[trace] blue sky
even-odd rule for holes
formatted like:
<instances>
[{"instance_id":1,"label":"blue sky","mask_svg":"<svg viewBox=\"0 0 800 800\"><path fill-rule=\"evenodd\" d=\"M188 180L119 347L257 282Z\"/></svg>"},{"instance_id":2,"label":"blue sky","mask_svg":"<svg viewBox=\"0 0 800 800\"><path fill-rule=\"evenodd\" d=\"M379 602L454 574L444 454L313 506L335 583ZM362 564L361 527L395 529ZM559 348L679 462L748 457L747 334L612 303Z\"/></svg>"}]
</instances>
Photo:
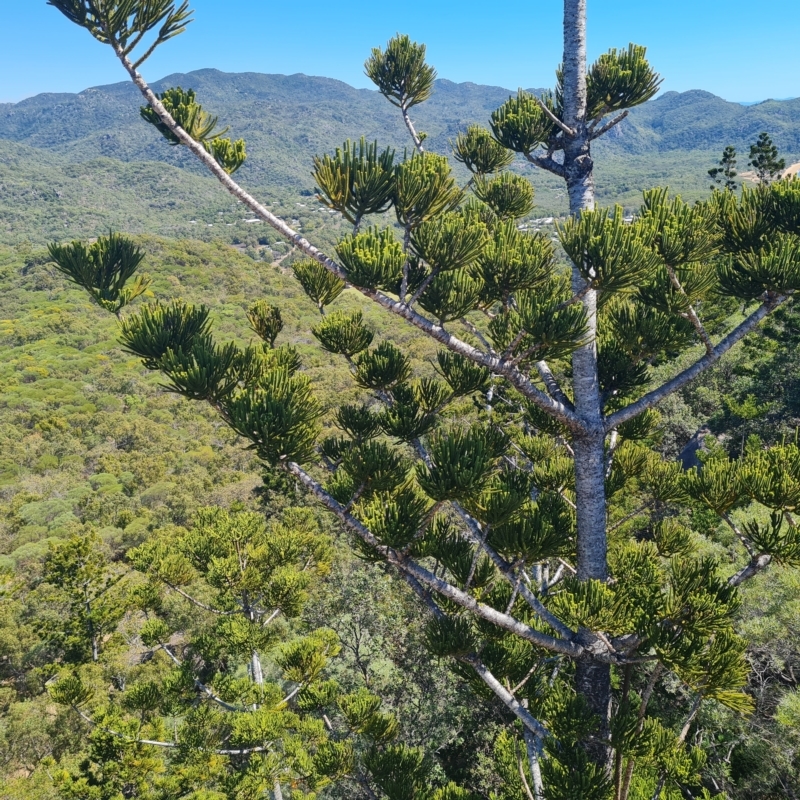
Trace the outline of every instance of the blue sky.
<instances>
[{"instance_id":1,"label":"blue sky","mask_svg":"<svg viewBox=\"0 0 800 800\"><path fill-rule=\"evenodd\" d=\"M394 32L403 32L428 45L429 59L443 78L516 88L551 86L554 68L560 60L562 3L558 0L483 2L460 0L341 2L337 0L193 0L196 19L187 33L162 48L145 66L145 76L153 80L174 72L210 67L224 70L325 75L359 86L369 85L361 67L372 46L383 44ZM762 0L756 4L742 0L588 0L590 56L631 41L647 45L652 63L665 77L664 90L707 89L731 101L745 101L800 96L800 2L796 0ZM110 52L42 0L0 0L0 102L15 101L43 91L73 91L126 78Z\"/></svg>"}]
</instances>

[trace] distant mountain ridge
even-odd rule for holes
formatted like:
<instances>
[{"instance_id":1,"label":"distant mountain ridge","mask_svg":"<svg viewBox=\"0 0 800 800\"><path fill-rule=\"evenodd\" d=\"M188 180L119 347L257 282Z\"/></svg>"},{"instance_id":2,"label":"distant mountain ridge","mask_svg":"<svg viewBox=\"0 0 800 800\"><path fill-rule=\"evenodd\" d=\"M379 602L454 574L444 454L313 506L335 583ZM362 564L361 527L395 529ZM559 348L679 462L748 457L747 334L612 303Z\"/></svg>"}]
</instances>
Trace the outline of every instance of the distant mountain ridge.
<instances>
[{"instance_id":1,"label":"distant mountain ridge","mask_svg":"<svg viewBox=\"0 0 800 800\"><path fill-rule=\"evenodd\" d=\"M211 68L170 75L152 84L158 92L175 85L196 89L202 102L239 136L246 138L255 156L263 143L294 154L324 151L346 139L361 135L400 147L407 146L396 110L374 90L354 88L339 80L295 74L225 73ZM170 151L138 117L141 96L130 81L87 89L77 94L41 94L14 104L0 104L0 137L57 152L78 160L101 155L125 161L154 160L182 163L178 153ZM793 154L800 153L800 99L784 101L769 100L750 107L726 101L708 92L696 90L681 93L669 92L634 110L610 138L597 144L598 152L633 153L662 152L672 150L720 150L729 143L744 148L766 129L781 150ZM450 138L472 121L486 125L491 112L515 92L501 87L452 82L437 79L431 100L412 110L417 125L429 134L432 148L444 151ZM285 179L296 171L285 164Z\"/></svg>"},{"instance_id":2,"label":"distant mountain ridge","mask_svg":"<svg viewBox=\"0 0 800 800\"><path fill-rule=\"evenodd\" d=\"M171 147L138 116L142 98L130 81L86 89L79 93L40 94L17 103L0 103L0 240L14 241L23 235L37 241L57 235L83 236L126 220L132 230L168 233L225 201L211 180L182 148ZM295 74L225 73L211 68L168 76L152 85L157 92L176 85L195 89L205 108L231 129L232 136L247 139L248 161L237 177L264 198L297 199L314 188L310 173L314 154L329 152L348 138L366 137L396 148L400 157L410 142L397 110L374 90L354 88L339 80ZM668 92L638 108L595 147L599 201L636 207L644 187L667 184L690 199L708 193L707 171L727 144L734 144L740 152L740 168L745 168L747 145L766 129L788 160L800 160L800 99L741 106L700 90L680 93ZM427 133L429 149L449 153L449 142L470 123L488 124L491 113L514 92L501 87L437 80L431 100L411 110L417 128ZM556 178L522 164L536 185L540 215L559 214L565 209L563 186ZM94 192L91 165L97 159L102 193ZM159 163L179 168L165 175ZM37 218L34 231L25 221Z\"/></svg>"}]
</instances>

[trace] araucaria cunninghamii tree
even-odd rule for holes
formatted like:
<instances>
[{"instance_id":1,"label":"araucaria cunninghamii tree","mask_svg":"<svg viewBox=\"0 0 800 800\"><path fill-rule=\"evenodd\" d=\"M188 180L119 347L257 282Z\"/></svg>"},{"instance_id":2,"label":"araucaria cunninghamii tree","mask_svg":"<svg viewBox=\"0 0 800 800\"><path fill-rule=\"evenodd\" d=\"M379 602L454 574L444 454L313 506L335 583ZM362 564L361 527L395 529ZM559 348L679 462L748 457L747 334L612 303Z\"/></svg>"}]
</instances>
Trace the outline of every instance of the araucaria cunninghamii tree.
<instances>
[{"instance_id":1,"label":"araucaria cunninghamii tree","mask_svg":"<svg viewBox=\"0 0 800 800\"><path fill-rule=\"evenodd\" d=\"M498 741L497 760L508 798L591 799L659 798L677 788L698 797L704 752L688 738L704 700L747 712L745 647L735 630L737 587L775 561L800 562L800 534L791 515L800 497L800 452L795 444L749 453L738 463L719 457L686 474L654 452L660 428L656 405L714 364L800 287L800 183L784 180L735 193L722 191L694 207L658 188L648 191L633 223L619 210L595 209L592 144L657 92L660 81L639 45L609 52L587 65L585 0L564 0L564 56L553 91L537 96L520 91L492 114L488 128L471 126L453 142L453 155L473 176L466 187L459 186L446 156L428 150L410 115L432 92L435 75L421 46L400 35L368 57L366 73L400 113L414 147L404 159L363 141L314 160L319 199L354 224L331 256L323 253L246 192L230 175L245 159L244 144L212 136L215 123L191 92L176 88L157 97L137 70L153 49L185 29L190 12L166 0L50 0L50 4L111 48L147 101L142 115L171 143L185 146L239 200L308 257L293 269L322 316L312 332L323 348L347 360L363 401L332 410L340 435L320 439L320 409L293 350L275 344L281 328L280 310L259 302L252 307L249 322L262 341L246 348L214 342L205 307L148 303L120 323L122 344L187 398L209 402L267 463L294 476L349 531L364 557L390 564L415 592L429 618L429 648L513 713L518 725ZM326 312L347 286L440 345L435 374L423 371L389 340L375 342L360 313ZM565 180L571 217L557 228L570 268L560 269L551 239L518 226L533 206L533 186L510 167L517 156ZM86 270L89 253L76 244L51 252L60 269L119 313L125 299L114 276L128 271L128 255ZM687 508L712 510L729 525L741 547L741 564L719 564L706 557ZM654 702L666 682L686 708L680 719ZM397 223L368 226L365 218L392 209ZM133 54L152 30L156 38L141 58ZM414 796L387 785L382 791L393 800Z\"/></svg>"}]
</instances>

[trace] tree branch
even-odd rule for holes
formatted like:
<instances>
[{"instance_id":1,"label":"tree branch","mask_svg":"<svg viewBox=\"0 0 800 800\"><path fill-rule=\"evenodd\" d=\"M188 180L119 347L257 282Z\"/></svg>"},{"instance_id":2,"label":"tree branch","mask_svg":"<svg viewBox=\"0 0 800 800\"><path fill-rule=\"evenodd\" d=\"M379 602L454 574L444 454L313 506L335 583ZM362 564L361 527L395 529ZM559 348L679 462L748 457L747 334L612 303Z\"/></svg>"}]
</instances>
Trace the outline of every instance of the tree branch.
<instances>
[{"instance_id":1,"label":"tree branch","mask_svg":"<svg viewBox=\"0 0 800 800\"><path fill-rule=\"evenodd\" d=\"M698 694L693 704L687 719L678 738L678 742L682 744L685 742L692 724L699 711L702 700L702 695ZM662 771L659 781L652 797L652 800L660 800L661 795L666 782L667 776L666 771Z\"/></svg>"},{"instance_id":2,"label":"tree branch","mask_svg":"<svg viewBox=\"0 0 800 800\"><path fill-rule=\"evenodd\" d=\"M77 712L82 719L92 726L100 729L112 736L125 740L127 744L137 745L141 744L170 749L178 748L180 744L176 742L167 742L156 740L130 738L119 732L101 725L76 706L72 706L73 710ZM206 751L217 755L222 755L239 756L265 752L269 752L272 747L272 743L266 745L249 748L231 749L213 749Z\"/></svg>"},{"instance_id":3,"label":"tree branch","mask_svg":"<svg viewBox=\"0 0 800 800\"><path fill-rule=\"evenodd\" d=\"M513 586L517 586L517 577L513 573L513 566L504 559L490 546L486 542L478 523L458 504L454 502L453 507L468 527L474 541L486 554L492 561L507 581ZM575 640L577 634L547 609L523 581L519 586L519 593L540 618L562 637L569 641Z\"/></svg>"},{"instance_id":4,"label":"tree branch","mask_svg":"<svg viewBox=\"0 0 800 800\"><path fill-rule=\"evenodd\" d=\"M532 734L541 740L551 735L541 722L535 718L531 714L497 679L478 657L474 656L463 656L460 660L470 665L484 682L495 694L515 715Z\"/></svg>"},{"instance_id":5,"label":"tree branch","mask_svg":"<svg viewBox=\"0 0 800 800\"><path fill-rule=\"evenodd\" d=\"M415 147L420 154L424 153L424 148L422 142L423 141L416 131L414 126L409 117L408 111L404 106L400 106L404 122L413 140Z\"/></svg>"},{"instance_id":6,"label":"tree branch","mask_svg":"<svg viewBox=\"0 0 800 800\"><path fill-rule=\"evenodd\" d=\"M575 132L560 119L551 110L536 94L532 95L537 103L544 112L547 117L566 135L572 138L575 136Z\"/></svg>"},{"instance_id":7,"label":"tree branch","mask_svg":"<svg viewBox=\"0 0 800 800\"><path fill-rule=\"evenodd\" d=\"M616 117L611 120L598 130L594 131L594 127L600 121L600 117L590 128L590 141L593 141L599 138L609 131L614 127L621 122L629 115L629 111L625 110Z\"/></svg>"},{"instance_id":8,"label":"tree branch","mask_svg":"<svg viewBox=\"0 0 800 800\"><path fill-rule=\"evenodd\" d=\"M713 353L709 353L671 380L645 395L637 401L607 417L605 421L605 428L607 432L654 406L671 394L682 388L715 363L729 350L756 327L768 315L789 298L785 296L777 296L766 301L713 349Z\"/></svg>"},{"instance_id":9,"label":"tree branch","mask_svg":"<svg viewBox=\"0 0 800 800\"><path fill-rule=\"evenodd\" d=\"M590 281L585 283L582 289L574 294L570 299L559 304L554 310L558 311L577 303L581 302L588 292L594 288L594 283Z\"/></svg>"},{"instance_id":10,"label":"tree branch","mask_svg":"<svg viewBox=\"0 0 800 800\"><path fill-rule=\"evenodd\" d=\"M524 771L521 754L519 752L518 742L515 741L515 748L517 759L518 773L524 790L528 799L529 800L538 800L534 796L527 781Z\"/></svg>"},{"instance_id":11,"label":"tree branch","mask_svg":"<svg viewBox=\"0 0 800 800\"><path fill-rule=\"evenodd\" d=\"M345 511L343 506L330 495L296 463L290 462L283 467L292 474L330 511L352 532L385 558L387 562L416 580L422 585L450 600L481 618L515 634L537 646L550 651L574 657L584 654L584 649L581 645L545 634L532 628L511 616L478 602L474 597L441 579L409 558L384 545L360 522ZM608 653L606 658L601 654L596 655L600 660L617 661L613 653Z\"/></svg>"},{"instance_id":12,"label":"tree branch","mask_svg":"<svg viewBox=\"0 0 800 800\"><path fill-rule=\"evenodd\" d=\"M556 161L550 156L537 156L530 154L524 154L526 159L532 164L540 168L550 172L562 178L566 176L565 170L563 165Z\"/></svg>"},{"instance_id":13,"label":"tree branch","mask_svg":"<svg viewBox=\"0 0 800 800\"><path fill-rule=\"evenodd\" d=\"M750 541L733 521L728 513L725 513L720 515L723 520L731 529L740 541L752 561L758 557Z\"/></svg>"},{"instance_id":14,"label":"tree branch","mask_svg":"<svg viewBox=\"0 0 800 800\"><path fill-rule=\"evenodd\" d=\"M772 561L772 556L767 554L762 554L753 557L747 565L729 579L728 583L732 586L739 586L748 580L754 577L769 566Z\"/></svg>"},{"instance_id":15,"label":"tree branch","mask_svg":"<svg viewBox=\"0 0 800 800\"><path fill-rule=\"evenodd\" d=\"M197 600L184 591L179 587L171 583L163 578L159 578L166 586L198 607L216 615L225 616L232 616L238 614L238 611L222 611L214 608L202 602Z\"/></svg>"},{"instance_id":16,"label":"tree branch","mask_svg":"<svg viewBox=\"0 0 800 800\"><path fill-rule=\"evenodd\" d=\"M643 726L647 708L658 681L662 675L664 670L659 662L654 667L642 696L637 718L636 731L637 736L641 733ZM625 775L619 793L619 800L628 800L629 791L636 759L632 756L627 760Z\"/></svg>"},{"instance_id":17,"label":"tree branch","mask_svg":"<svg viewBox=\"0 0 800 800\"><path fill-rule=\"evenodd\" d=\"M541 754L541 741L535 738L533 734L527 729L524 729L523 734L525 740L529 764L533 780L533 791L535 800L545 800L544 788L543 783L540 766Z\"/></svg>"},{"instance_id":18,"label":"tree branch","mask_svg":"<svg viewBox=\"0 0 800 800\"><path fill-rule=\"evenodd\" d=\"M413 306L431 283L442 271L435 268L423 281L406 304L409 308Z\"/></svg>"},{"instance_id":19,"label":"tree branch","mask_svg":"<svg viewBox=\"0 0 800 800\"><path fill-rule=\"evenodd\" d=\"M566 396L545 360L541 360L535 363L536 368L545 385L550 396L569 409L574 410L574 406L571 400Z\"/></svg>"},{"instance_id":20,"label":"tree branch","mask_svg":"<svg viewBox=\"0 0 800 800\"><path fill-rule=\"evenodd\" d=\"M706 348L707 353L710 355L714 353L714 346L712 341L699 318L688 297L674 269L671 265L667 265L668 274L673 287L687 300L687 315Z\"/></svg>"},{"instance_id":21,"label":"tree branch","mask_svg":"<svg viewBox=\"0 0 800 800\"><path fill-rule=\"evenodd\" d=\"M495 352L492 346L476 326L469 320L465 317L461 317L460 321L465 328L477 338L486 349L487 352L494 354Z\"/></svg>"},{"instance_id":22,"label":"tree branch","mask_svg":"<svg viewBox=\"0 0 800 800\"><path fill-rule=\"evenodd\" d=\"M635 510L614 523L608 528L608 533L614 532L627 522L647 510L653 504L653 500L648 502L640 506Z\"/></svg>"},{"instance_id":23,"label":"tree branch","mask_svg":"<svg viewBox=\"0 0 800 800\"><path fill-rule=\"evenodd\" d=\"M226 710L233 712L244 712L247 710L242 707L235 706L226 702L219 697L206 685L196 678L192 677L193 682L196 688L200 689L204 693L214 702ZM180 668L184 665L169 649L164 643L158 642L161 648L173 662L177 666Z\"/></svg>"},{"instance_id":24,"label":"tree branch","mask_svg":"<svg viewBox=\"0 0 800 800\"><path fill-rule=\"evenodd\" d=\"M493 692L517 717L523 723L524 729L538 739L542 739L550 734L542 723L535 719L525 707L519 703L510 691L500 683L475 654L455 659L472 667L478 675ZM424 603L435 617L440 619L446 616L415 577L403 573L403 577L415 593Z\"/></svg>"}]
</instances>

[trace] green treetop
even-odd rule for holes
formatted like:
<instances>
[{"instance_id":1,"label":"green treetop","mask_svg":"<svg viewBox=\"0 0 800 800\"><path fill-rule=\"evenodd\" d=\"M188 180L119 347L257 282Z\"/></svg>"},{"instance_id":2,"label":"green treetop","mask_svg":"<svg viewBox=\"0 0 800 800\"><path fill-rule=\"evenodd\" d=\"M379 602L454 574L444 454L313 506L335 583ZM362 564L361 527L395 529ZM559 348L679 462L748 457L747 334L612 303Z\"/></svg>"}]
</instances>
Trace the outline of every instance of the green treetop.
<instances>
[{"instance_id":1,"label":"green treetop","mask_svg":"<svg viewBox=\"0 0 800 800\"><path fill-rule=\"evenodd\" d=\"M779 152L767 132L762 132L755 143L750 146L750 159L747 165L752 167L759 182L763 184L772 182L778 178L786 167L785 159L779 157Z\"/></svg>"},{"instance_id":2,"label":"green treetop","mask_svg":"<svg viewBox=\"0 0 800 800\"><path fill-rule=\"evenodd\" d=\"M348 694L325 676L326 665L341 649L337 634L324 628L303 632L296 623L313 585L329 568L331 547L308 509L289 508L267 525L259 513L200 508L191 529L166 527L128 555L144 580L132 578L136 588L127 592L129 621L123 632L137 643L127 651L122 647L121 612L111 615L97 604L98 589L113 585L114 572L95 539L72 540L51 549L44 578L59 582L69 597L76 585L89 587L86 615L76 608L75 625L66 629L76 641L116 636L116 653L68 651L57 679L49 685L52 698L75 711L89 727L88 757L74 769L60 768L54 776L60 796L71 799L132 797L163 800L183 798L263 798L266 792L311 800L332 781L366 788L399 781L408 800L441 800L452 795L427 792L428 766L419 750L396 742L397 719L381 710L381 699L364 689ZM417 774L413 780L397 775L412 764Z\"/></svg>"},{"instance_id":3,"label":"green treetop","mask_svg":"<svg viewBox=\"0 0 800 800\"><path fill-rule=\"evenodd\" d=\"M729 191L735 191L737 187L735 179L738 174L736 170L737 162L737 156L735 148L729 145L724 150L718 166L709 170L708 174L714 182L711 188L723 188Z\"/></svg>"}]
</instances>

